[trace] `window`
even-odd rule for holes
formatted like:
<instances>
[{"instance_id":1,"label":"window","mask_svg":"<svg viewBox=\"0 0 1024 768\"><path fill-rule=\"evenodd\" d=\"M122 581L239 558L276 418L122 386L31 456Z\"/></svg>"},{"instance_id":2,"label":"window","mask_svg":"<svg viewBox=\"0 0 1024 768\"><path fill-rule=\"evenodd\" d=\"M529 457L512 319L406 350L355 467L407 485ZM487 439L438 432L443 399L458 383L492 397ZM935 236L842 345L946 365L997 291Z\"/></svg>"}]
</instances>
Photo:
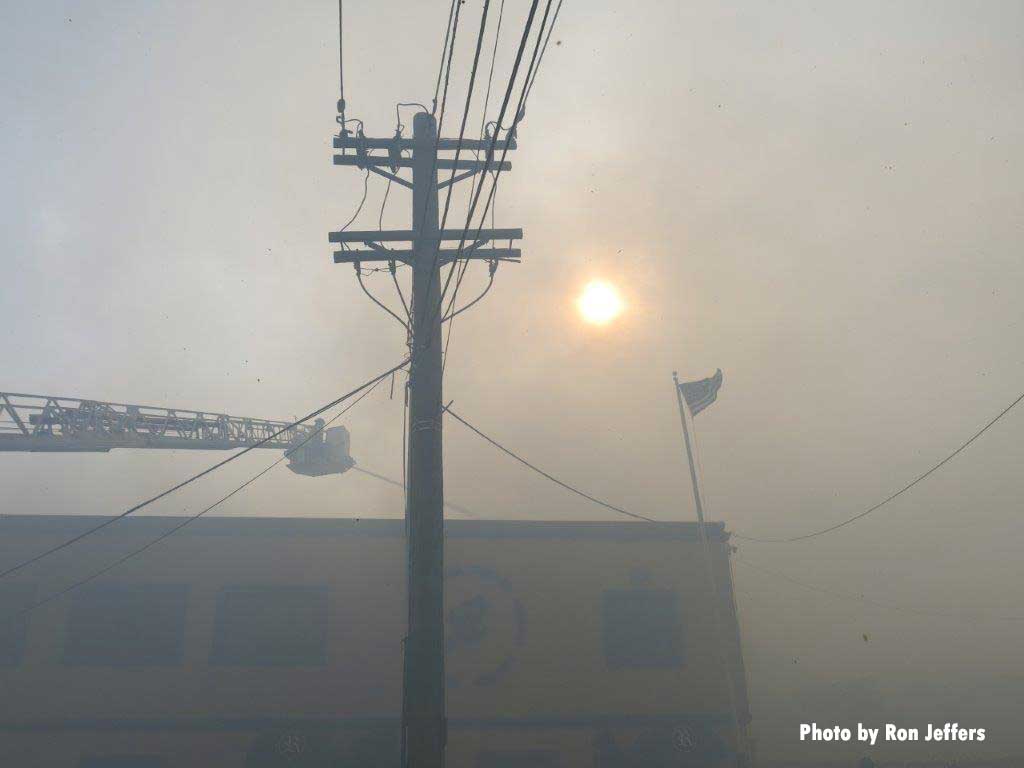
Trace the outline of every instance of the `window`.
<instances>
[{"instance_id":1,"label":"window","mask_svg":"<svg viewBox=\"0 0 1024 768\"><path fill-rule=\"evenodd\" d=\"M550 750L503 750L501 751L487 751L479 753L476 764L477 768L556 768L560 765L558 752Z\"/></svg>"},{"instance_id":2,"label":"window","mask_svg":"<svg viewBox=\"0 0 1024 768\"><path fill-rule=\"evenodd\" d=\"M657 668L676 667L682 665L682 624L677 593L670 589L639 589L606 590L603 600L604 650L607 663L611 668Z\"/></svg>"},{"instance_id":3,"label":"window","mask_svg":"<svg viewBox=\"0 0 1024 768\"><path fill-rule=\"evenodd\" d=\"M35 586L11 582L13 583L0 583L0 614L3 618L0 622L0 667L10 667L20 664L25 651L28 620L28 614L22 612L32 605L35 595Z\"/></svg>"},{"instance_id":4,"label":"window","mask_svg":"<svg viewBox=\"0 0 1024 768\"><path fill-rule=\"evenodd\" d=\"M73 665L104 666L173 666L181 663L183 654L183 638L188 589L186 585L160 584L105 584L84 587L74 595L70 609L64 653L64 662Z\"/></svg>"},{"instance_id":5,"label":"window","mask_svg":"<svg viewBox=\"0 0 1024 768\"><path fill-rule=\"evenodd\" d=\"M315 666L326 664L327 587L303 586L251 586L229 588L222 592L218 601L215 634L210 662L220 665L247 666Z\"/></svg>"}]
</instances>

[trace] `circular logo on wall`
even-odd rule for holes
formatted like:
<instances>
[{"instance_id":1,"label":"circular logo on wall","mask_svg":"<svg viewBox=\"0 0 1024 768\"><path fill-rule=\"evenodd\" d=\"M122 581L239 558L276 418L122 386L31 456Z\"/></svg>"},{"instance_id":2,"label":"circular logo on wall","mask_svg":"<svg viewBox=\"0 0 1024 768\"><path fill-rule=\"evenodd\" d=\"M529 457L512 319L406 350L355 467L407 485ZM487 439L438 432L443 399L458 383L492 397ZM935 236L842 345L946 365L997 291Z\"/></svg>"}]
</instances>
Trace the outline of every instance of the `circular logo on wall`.
<instances>
[{"instance_id":1,"label":"circular logo on wall","mask_svg":"<svg viewBox=\"0 0 1024 768\"><path fill-rule=\"evenodd\" d=\"M673 731L673 743L676 748L681 751L691 751L696 745L696 738L689 728L682 726L678 726Z\"/></svg>"},{"instance_id":2,"label":"circular logo on wall","mask_svg":"<svg viewBox=\"0 0 1024 768\"><path fill-rule=\"evenodd\" d=\"M445 628L447 685L453 689L469 686L488 686L497 684L515 664L518 650L526 644L526 614L522 603L515 596L508 581L490 568L470 565L451 568L446 573L446 624Z\"/></svg>"},{"instance_id":3,"label":"circular logo on wall","mask_svg":"<svg viewBox=\"0 0 1024 768\"><path fill-rule=\"evenodd\" d=\"M284 758L297 758L306 752L306 738L300 734L289 733L281 736L278 740L276 746L276 751L278 755Z\"/></svg>"}]
</instances>

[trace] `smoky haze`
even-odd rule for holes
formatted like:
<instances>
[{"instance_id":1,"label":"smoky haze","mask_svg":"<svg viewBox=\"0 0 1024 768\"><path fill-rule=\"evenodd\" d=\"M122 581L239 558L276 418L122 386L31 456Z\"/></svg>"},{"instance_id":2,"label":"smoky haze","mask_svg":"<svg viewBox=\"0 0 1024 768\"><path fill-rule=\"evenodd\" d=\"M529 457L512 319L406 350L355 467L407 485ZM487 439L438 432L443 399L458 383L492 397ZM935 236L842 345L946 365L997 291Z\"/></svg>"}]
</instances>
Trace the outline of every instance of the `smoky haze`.
<instances>
[{"instance_id":1,"label":"smoky haze","mask_svg":"<svg viewBox=\"0 0 1024 768\"><path fill-rule=\"evenodd\" d=\"M496 226L522 226L524 263L501 265L492 292L454 326L444 389L460 413L537 464L603 499L662 521L695 517L671 380L726 373L719 401L696 420L709 516L753 537L791 536L824 527L867 508L938 461L1018 395L1024 381L1022 308L1024 8L1020 3L614 3L566 3L497 196ZM7 77L0 88L3 374L4 389L286 419L329 401L405 356L404 331L363 297L348 266L332 264L326 234L347 222L363 194L361 173L331 166L338 73L336 8L329 2L287 4L226 2L164 4L19 3L7 6L0 56ZM739 544L735 576L756 730L765 743L790 743L792 722L857 701L939 721L954 701L960 717L988 721L994 753L1023 747L1005 712L1024 692L1024 621L1024 598L1020 573L1021 414L1014 412L935 476L853 527L797 544ZM345 63L347 110L377 136L395 130L395 101L431 101L446 3L390 1L346 7ZM212 463L219 453L116 451L108 455L2 455L0 478L8 513L112 514ZM579 520L615 517L514 464L449 419L446 425L446 494L482 518ZM279 469L217 510L226 515L394 517L402 515L402 492L365 475L307 479ZM357 462L370 470L401 477L402 379L386 383L344 418ZM277 457L258 451L146 511L157 515L195 512ZM592 278L615 283L627 304L620 319L602 328L581 323L573 301ZM528 3L510 0L490 105L495 113ZM459 38L444 133L457 134L474 35ZM376 228L386 183L372 175L356 228ZM382 226L409 227L408 192L392 187ZM485 286L485 266L474 265L460 296L471 297ZM452 199L453 222L464 223L465 190ZM376 273L368 285L390 297L390 277ZM805 588L752 567L779 572L827 592Z\"/></svg>"}]
</instances>

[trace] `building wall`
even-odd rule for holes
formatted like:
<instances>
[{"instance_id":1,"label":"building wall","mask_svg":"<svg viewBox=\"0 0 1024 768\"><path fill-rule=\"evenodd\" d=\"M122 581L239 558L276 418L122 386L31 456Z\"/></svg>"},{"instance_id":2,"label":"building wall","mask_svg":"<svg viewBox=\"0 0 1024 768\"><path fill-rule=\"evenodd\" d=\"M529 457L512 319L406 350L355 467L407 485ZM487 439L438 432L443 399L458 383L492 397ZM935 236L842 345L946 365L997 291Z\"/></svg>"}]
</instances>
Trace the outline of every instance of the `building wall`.
<instances>
[{"instance_id":1,"label":"building wall","mask_svg":"<svg viewBox=\"0 0 1024 768\"><path fill-rule=\"evenodd\" d=\"M50 766L307 765L393 765L396 759L405 607L404 539L402 521L213 519L198 522L87 586L9 622L1 635L0 756L3 764ZM446 556L447 669L450 728L449 763L454 766L591 766L657 765L684 756L694 765L729 765L735 737L699 541L691 524L468 522L449 523ZM19 575L0 592L5 617L87 575L176 524L174 519L142 518L123 521ZM52 545L97 521L78 518L6 518L0 561L7 564ZM748 717L725 534L718 525L712 529L713 560L741 720ZM163 758L161 763L108 761L145 755Z\"/></svg>"}]
</instances>

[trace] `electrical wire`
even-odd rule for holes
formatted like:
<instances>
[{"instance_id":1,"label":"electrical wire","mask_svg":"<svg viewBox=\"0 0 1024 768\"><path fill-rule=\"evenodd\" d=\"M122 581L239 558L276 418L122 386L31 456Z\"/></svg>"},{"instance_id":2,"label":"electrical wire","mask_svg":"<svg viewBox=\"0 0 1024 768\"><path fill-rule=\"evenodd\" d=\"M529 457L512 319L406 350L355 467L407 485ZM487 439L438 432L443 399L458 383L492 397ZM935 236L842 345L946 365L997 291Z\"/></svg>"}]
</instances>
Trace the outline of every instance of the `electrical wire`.
<instances>
[{"instance_id":1,"label":"electrical wire","mask_svg":"<svg viewBox=\"0 0 1024 768\"><path fill-rule=\"evenodd\" d=\"M437 107L437 100L440 87L442 72L444 71L445 59L445 55L448 49L449 38L451 34L453 16L455 13L457 4L461 5L460 0L452 0L446 27L446 34L444 39L433 100L433 107L431 114L435 114ZM452 41L452 46L454 49L454 41Z\"/></svg>"},{"instance_id":2,"label":"electrical wire","mask_svg":"<svg viewBox=\"0 0 1024 768\"><path fill-rule=\"evenodd\" d=\"M274 439L284 432L308 421L331 409L402 368L411 362L411 356L401 362L343 395L311 412L305 416L282 427L270 435L242 449L238 452L216 463L146 500L141 502L89 529L0 572L1 580L51 555L56 553L121 520L228 464Z\"/></svg>"},{"instance_id":3,"label":"electrical wire","mask_svg":"<svg viewBox=\"0 0 1024 768\"><path fill-rule=\"evenodd\" d=\"M524 51L529 37L539 0L532 0L529 13L519 45L506 91L499 114L499 121L503 118L512 94ZM462 252L483 185L481 184L474 193L457 250L458 254ZM439 314L443 311L443 303L453 272L449 270L449 275L440 297L435 311ZM492 138L486 157L485 172L490 165L497 140L497 132ZM437 248L430 274L432 279L439 256L439 247ZM506 143L502 156L503 162L508 150L508 144ZM433 326L433 319L427 327ZM486 206L483 214L486 216ZM548 5L550 9L550 0Z\"/></svg>"},{"instance_id":4,"label":"electrical wire","mask_svg":"<svg viewBox=\"0 0 1024 768\"><path fill-rule=\"evenodd\" d=\"M1010 622L1024 621L1024 616L984 616L977 614L956 613L920 610L872 600L862 595L837 592L803 582L782 573L762 568L738 557L733 557L737 562L754 570L759 570L808 589L841 598L855 600L878 607L926 616L934 616L967 620L984 618ZM443 410L483 439L520 463L560 486L582 497L610 510L647 522L659 522L653 519L636 514L597 499L562 481L537 467L486 434L457 414L449 406Z\"/></svg>"},{"instance_id":5,"label":"electrical wire","mask_svg":"<svg viewBox=\"0 0 1024 768\"><path fill-rule=\"evenodd\" d=\"M465 130L469 115L481 51L483 43L490 3L490 0L484 0L477 40L470 75L465 104L450 177L448 182L445 203L439 229L443 232L447 223L459 157L461 153ZM435 248L424 296L430 296L434 277L440 254L440 238ZM441 310L442 293L430 322L431 326ZM426 320L428 307L413 309L421 311L421 319ZM422 346L429 347L432 343L432 331L428 331L427 343Z\"/></svg>"},{"instance_id":6,"label":"electrical wire","mask_svg":"<svg viewBox=\"0 0 1024 768\"><path fill-rule=\"evenodd\" d=\"M539 59L538 54L553 0L548 0L526 74L523 87L517 104L515 126L522 117L529 88L536 76L532 77ZM501 171L509 149L509 141L511 137L507 137L497 168L493 175L492 185L473 241L478 241L489 210L495 198ZM516 62L497 123L500 127L516 75L537 2L531 8L531 15L517 54ZM462 252L468 230L471 225L474 210L484 183L483 178L480 185L473 192L471 205L458 249L458 253ZM454 305L469 263L468 257L459 272L449 305L449 314ZM459 260L457 255L448 274L439 302L439 310L443 303ZM453 322L448 327L443 353L442 373L446 366L447 354L453 328ZM498 135L496 129L489 149L483 175L485 177L492 158ZM554 25L554 18L548 34L548 40Z\"/></svg>"},{"instance_id":7,"label":"electrical wire","mask_svg":"<svg viewBox=\"0 0 1024 768\"><path fill-rule=\"evenodd\" d=\"M339 230L342 232L346 231L358 217L367 199L368 187L368 181L370 173L369 169L366 169L364 177L364 186L361 200L352 216L344 226Z\"/></svg>"},{"instance_id":8,"label":"electrical wire","mask_svg":"<svg viewBox=\"0 0 1024 768\"><path fill-rule=\"evenodd\" d=\"M389 270L398 296L403 307L404 312L409 323L411 323L411 314L410 309L403 292L398 281L395 268L390 268ZM406 326L407 332L411 333L411 326L407 324Z\"/></svg>"},{"instance_id":9,"label":"electrical wire","mask_svg":"<svg viewBox=\"0 0 1024 768\"><path fill-rule=\"evenodd\" d=\"M563 488L596 504L626 516L647 522L659 522L654 519L634 513L598 499L562 481L531 463L484 433L453 411L449 405L442 409L463 425L496 448L530 469Z\"/></svg>"},{"instance_id":10,"label":"electrical wire","mask_svg":"<svg viewBox=\"0 0 1024 768\"><path fill-rule=\"evenodd\" d=\"M341 119L342 130L344 131L345 127L345 116L346 104L344 90L343 40L343 0L339 0L338 5L339 54L339 101L338 106Z\"/></svg>"},{"instance_id":11,"label":"electrical wire","mask_svg":"<svg viewBox=\"0 0 1024 768\"><path fill-rule=\"evenodd\" d=\"M481 125L478 133L480 141L483 141L486 137L485 129L486 125L486 120L491 92L496 61L496 56L499 42L505 4L505 0L501 0L496 28L494 43L492 50L487 85L483 107L481 115ZM476 175L474 175L471 181L470 197L473 194L477 181ZM475 148L474 159L478 162L480 154L479 148ZM483 179L481 175L481 184Z\"/></svg>"},{"instance_id":12,"label":"electrical wire","mask_svg":"<svg viewBox=\"0 0 1024 768\"><path fill-rule=\"evenodd\" d=\"M391 187L392 183L392 179L388 178L386 187L378 217L378 230L382 233L382 222Z\"/></svg>"},{"instance_id":13,"label":"electrical wire","mask_svg":"<svg viewBox=\"0 0 1024 768\"><path fill-rule=\"evenodd\" d=\"M400 108L405 107L419 107L424 112L428 111L425 105L418 102L398 102L396 105L396 115L397 129L400 135L404 131L405 127L401 120Z\"/></svg>"},{"instance_id":14,"label":"electrical wire","mask_svg":"<svg viewBox=\"0 0 1024 768\"><path fill-rule=\"evenodd\" d=\"M537 60L541 38L547 22L553 0L547 1L538 34L527 70L523 88L517 106L517 123L525 102L526 90ZM534 0L526 27L518 51L513 71L498 120L499 124L503 118L513 89L518 69L532 23L538 0ZM509 144L507 140L503 147L501 158L496 168L491 189L484 207L474 240L478 240L486 219L487 212L494 197L503 164L509 150ZM475 192L467 217L467 221L457 251L462 252L480 194L483 188L482 183ZM487 155L485 173L490 165L498 135L496 130ZM441 294L442 304L454 271L449 270L448 278Z\"/></svg>"},{"instance_id":15,"label":"electrical wire","mask_svg":"<svg viewBox=\"0 0 1024 768\"><path fill-rule=\"evenodd\" d=\"M366 469L356 465L352 469L364 474L382 481L388 484L405 490L405 485L404 483L386 476ZM445 507L471 518L477 519L480 517L463 506L446 500L443 503Z\"/></svg>"},{"instance_id":16,"label":"electrical wire","mask_svg":"<svg viewBox=\"0 0 1024 768\"><path fill-rule=\"evenodd\" d=\"M288 456L287 452L275 461L215 502L194 515L187 517L181 522L140 547L126 554L100 569L62 589L49 595L5 619L0 621L0 627L59 598L80 588L145 552L205 515L240 492L283 462ZM331 424L354 407L377 388L385 380L381 378L351 403L313 431L292 450L300 448L323 431Z\"/></svg>"},{"instance_id":17,"label":"electrical wire","mask_svg":"<svg viewBox=\"0 0 1024 768\"><path fill-rule=\"evenodd\" d=\"M408 323L404 321L394 312L374 296L367 288L362 278L360 265L357 261L354 265L358 283L365 294L370 300L398 322L408 333L410 329ZM397 278L395 278L395 283L397 287ZM404 305L404 297L403 299L403 307Z\"/></svg>"},{"instance_id":18,"label":"electrical wire","mask_svg":"<svg viewBox=\"0 0 1024 768\"><path fill-rule=\"evenodd\" d=\"M526 94L527 99L532 91L533 85L535 81L545 54L562 6L562 0L559 0L553 16L551 25L548 29L548 32L542 47L535 71L527 89ZM523 107L525 110L525 100Z\"/></svg>"},{"instance_id":19,"label":"electrical wire","mask_svg":"<svg viewBox=\"0 0 1024 768\"><path fill-rule=\"evenodd\" d=\"M935 472L962 452L1005 416L1024 399L1024 392L1018 396L998 414L946 457L896 492L872 507L842 522L824 529L797 537L769 539L746 536L733 532L732 536L737 539L761 543L785 543L798 541L825 534L843 527L872 513L912 488ZM517 460L551 480L601 505L632 517L640 517L627 511L593 498L557 479L529 463L503 446L457 415L449 407L444 410L481 437Z\"/></svg>"},{"instance_id":20,"label":"electrical wire","mask_svg":"<svg viewBox=\"0 0 1024 768\"><path fill-rule=\"evenodd\" d=\"M456 311L445 316L441 322L446 322L454 318L469 309L485 297L493 285L494 281L494 272L492 271L489 276L489 281L483 291L474 299ZM451 340L449 335L445 345L445 353L447 352L448 340ZM446 359L447 355L446 353L444 359ZM448 327L450 332L451 326Z\"/></svg>"},{"instance_id":21,"label":"electrical wire","mask_svg":"<svg viewBox=\"0 0 1024 768\"><path fill-rule=\"evenodd\" d=\"M444 88L442 93L440 114L437 120L435 139L432 154L431 170L429 178L434 179L437 170L438 150L441 138L451 71L451 63L455 46L455 41L462 3L461 0L453 0L454 20L452 27L452 34L451 47L445 46L448 50L448 63L447 72L444 79ZM420 217L420 220L425 219L431 195L425 195ZM410 300L410 312L417 311L414 302ZM435 264L439 254L440 242L434 256ZM417 219L414 210L413 225L415 229ZM434 104L436 110L437 88L435 89ZM432 284L432 279L428 283L428 289L426 295L430 293L429 289ZM428 343L421 348L430 347ZM441 72L439 69L439 83Z\"/></svg>"},{"instance_id":22,"label":"electrical wire","mask_svg":"<svg viewBox=\"0 0 1024 768\"><path fill-rule=\"evenodd\" d=\"M827 534L851 524L871 514L908 491L934 473L958 455L974 442L1007 414L1024 399L1023 392L997 415L951 453L929 469L883 500L871 507L857 514L829 527L805 534L786 538L762 538L733 534L738 539L759 543L790 543L804 540Z\"/></svg>"}]
</instances>

